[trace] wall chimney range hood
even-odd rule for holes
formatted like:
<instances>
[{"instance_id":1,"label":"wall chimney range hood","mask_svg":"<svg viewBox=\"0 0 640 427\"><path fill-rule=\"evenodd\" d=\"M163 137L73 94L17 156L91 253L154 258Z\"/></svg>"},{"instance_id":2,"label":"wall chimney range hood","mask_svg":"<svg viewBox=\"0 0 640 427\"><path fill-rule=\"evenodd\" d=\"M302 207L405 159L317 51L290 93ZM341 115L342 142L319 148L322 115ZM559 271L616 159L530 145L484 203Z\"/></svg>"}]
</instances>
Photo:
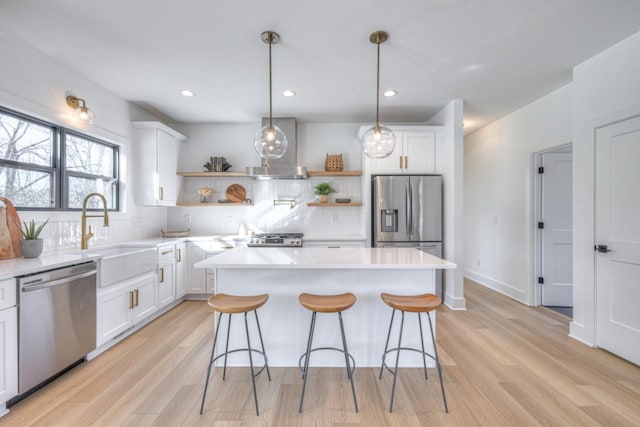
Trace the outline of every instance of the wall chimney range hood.
<instances>
[{"instance_id":1,"label":"wall chimney range hood","mask_svg":"<svg viewBox=\"0 0 640 427\"><path fill-rule=\"evenodd\" d=\"M282 158L266 160L261 158L261 166L254 166L246 167L246 175L257 180L286 179L307 179L307 171L306 167L297 165L297 124L295 118L272 118L273 124L281 129L287 135L288 143L288 147ZM262 118L262 126L269 124L269 118Z\"/></svg>"}]
</instances>

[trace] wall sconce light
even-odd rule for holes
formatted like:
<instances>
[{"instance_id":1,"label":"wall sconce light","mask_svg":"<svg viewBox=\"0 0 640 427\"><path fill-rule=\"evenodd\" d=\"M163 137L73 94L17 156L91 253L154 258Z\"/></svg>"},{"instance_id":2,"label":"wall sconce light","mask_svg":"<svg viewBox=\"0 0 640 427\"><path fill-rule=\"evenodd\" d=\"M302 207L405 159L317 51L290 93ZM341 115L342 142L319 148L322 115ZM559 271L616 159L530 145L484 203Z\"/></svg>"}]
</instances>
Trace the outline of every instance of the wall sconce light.
<instances>
[{"instance_id":1,"label":"wall sconce light","mask_svg":"<svg viewBox=\"0 0 640 427\"><path fill-rule=\"evenodd\" d=\"M67 105L73 109L72 116L75 121L85 124L91 124L95 118L95 114L87 107L85 100L71 95L66 97Z\"/></svg>"}]
</instances>

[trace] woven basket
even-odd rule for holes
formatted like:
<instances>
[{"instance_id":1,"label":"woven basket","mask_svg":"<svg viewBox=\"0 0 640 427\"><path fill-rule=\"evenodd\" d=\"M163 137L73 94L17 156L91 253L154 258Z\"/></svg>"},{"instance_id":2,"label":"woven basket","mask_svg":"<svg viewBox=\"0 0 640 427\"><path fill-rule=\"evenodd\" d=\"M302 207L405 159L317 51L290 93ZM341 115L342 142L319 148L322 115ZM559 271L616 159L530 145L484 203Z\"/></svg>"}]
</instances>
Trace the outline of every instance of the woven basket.
<instances>
[{"instance_id":1,"label":"woven basket","mask_svg":"<svg viewBox=\"0 0 640 427\"><path fill-rule=\"evenodd\" d=\"M325 163L325 171L333 171L331 172L339 171L343 171L344 166L343 165L342 153L338 155L329 155L327 152Z\"/></svg>"}]
</instances>

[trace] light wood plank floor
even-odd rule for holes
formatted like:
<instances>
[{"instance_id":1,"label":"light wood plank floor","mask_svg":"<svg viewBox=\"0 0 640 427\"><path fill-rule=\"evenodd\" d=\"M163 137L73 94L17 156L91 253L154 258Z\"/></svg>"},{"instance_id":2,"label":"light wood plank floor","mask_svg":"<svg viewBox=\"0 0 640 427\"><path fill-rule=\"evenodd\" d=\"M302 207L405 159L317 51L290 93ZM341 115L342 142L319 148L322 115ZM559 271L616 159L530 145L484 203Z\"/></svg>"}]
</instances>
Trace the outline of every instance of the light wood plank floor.
<instances>
[{"instance_id":1,"label":"light wood plank floor","mask_svg":"<svg viewBox=\"0 0 640 427\"><path fill-rule=\"evenodd\" d=\"M97 358L78 367L12 408L10 413L0 420L0 426L25 426L32 425L65 426L109 425L113 426L182 425L234 426L239 425L303 426L346 425L380 426L469 425L580 425L632 426L640 424L640 368L601 350L592 349L568 337L568 319L543 308L529 308L472 282L466 281L467 312L455 312L443 307L438 311L438 343L442 360L450 413L444 414L436 370L430 369L428 383L424 380L419 369L404 369L399 376L394 413L387 413L391 384L389 373L377 380L377 369L357 369L355 376L360 412L354 413L349 384L342 369L326 368L313 370L310 375L303 415L297 411L302 380L296 368L272 369L272 382L262 375L257 378L261 415L256 417L247 368L231 368L223 384L219 368L213 374L203 417L198 413L212 333L212 315L204 302L185 302Z\"/></svg>"}]
</instances>

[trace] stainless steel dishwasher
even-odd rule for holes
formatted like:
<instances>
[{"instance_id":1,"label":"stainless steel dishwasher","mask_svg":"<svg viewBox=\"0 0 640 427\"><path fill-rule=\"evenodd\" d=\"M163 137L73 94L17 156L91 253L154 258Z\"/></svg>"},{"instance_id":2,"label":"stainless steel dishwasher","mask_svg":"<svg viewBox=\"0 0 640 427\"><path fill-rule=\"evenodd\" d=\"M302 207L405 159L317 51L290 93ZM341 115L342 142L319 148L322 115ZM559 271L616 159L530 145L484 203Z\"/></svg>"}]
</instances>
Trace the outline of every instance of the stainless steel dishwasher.
<instances>
[{"instance_id":1,"label":"stainless steel dishwasher","mask_svg":"<svg viewBox=\"0 0 640 427\"><path fill-rule=\"evenodd\" d=\"M96 262L91 262L34 274L18 278L19 297L18 304L19 363L18 372L19 394L23 394L68 367L83 359L89 352L95 349L96 339Z\"/></svg>"}]
</instances>

